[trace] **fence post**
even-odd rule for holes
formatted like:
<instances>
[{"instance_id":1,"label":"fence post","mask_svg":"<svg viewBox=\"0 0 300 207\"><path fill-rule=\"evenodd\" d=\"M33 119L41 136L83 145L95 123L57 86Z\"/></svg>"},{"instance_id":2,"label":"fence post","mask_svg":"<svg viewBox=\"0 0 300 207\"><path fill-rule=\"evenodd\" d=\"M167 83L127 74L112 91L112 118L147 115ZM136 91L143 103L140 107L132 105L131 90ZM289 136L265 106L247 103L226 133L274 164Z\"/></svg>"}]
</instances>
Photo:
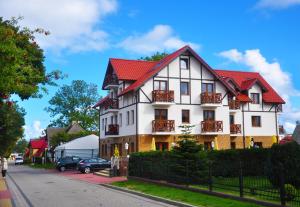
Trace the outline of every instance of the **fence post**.
<instances>
[{"instance_id":1,"label":"fence post","mask_svg":"<svg viewBox=\"0 0 300 207\"><path fill-rule=\"evenodd\" d=\"M212 164L210 161L209 164L208 168L209 172L208 171L209 175L208 174L209 178L209 191L212 192L212 189L213 185L212 187L213 182L212 177Z\"/></svg>"},{"instance_id":2,"label":"fence post","mask_svg":"<svg viewBox=\"0 0 300 207\"><path fill-rule=\"evenodd\" d=\"M279 177L280 181L279 179L280 184L279 182L280 186L280 195L281 205L284 206L286 205L286 198L285 185L284 187L285 183L284 176L283 167L280 162L280 166L279 164L280 168Z\"/></svg>"},{"instance_id":3,"label":"fence post","mask_svg":"<svg viewBox=\"0 0 300 207\"><path fill-rule=\"evenodd\" d=\"M243 197L244 196L243 187L244 187L243 184L243 174L242 163L240 159L239 164L239 183L240 197Z\"/></svg>"}]
</instances>

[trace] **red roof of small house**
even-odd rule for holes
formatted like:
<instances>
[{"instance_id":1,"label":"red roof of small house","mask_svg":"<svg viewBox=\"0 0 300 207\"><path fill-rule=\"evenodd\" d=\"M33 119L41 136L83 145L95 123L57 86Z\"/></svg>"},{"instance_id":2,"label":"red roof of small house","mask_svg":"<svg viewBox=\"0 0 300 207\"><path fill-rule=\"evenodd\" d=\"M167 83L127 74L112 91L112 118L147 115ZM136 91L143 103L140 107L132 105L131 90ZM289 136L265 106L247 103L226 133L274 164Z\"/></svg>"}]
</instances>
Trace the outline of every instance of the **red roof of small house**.
<instances>
[{"instance_id":1,"label":"red roof of small house","mask_svg":"<svg viewBox=\"0 0 300 207\"><path fill-rule=\"evenodd\" d=\"M292 135L286 135L284 138L279 141L279 144L284 144L290 142L294 141L293 140Z\"/></svg>"},{"instance_id":2,"label":"red roof of small house","mask_svg":"<svg viewBox=\"0 0 300 207\"><path fill-rule=\"evenodd\" d=\"M241 93L237 95L237 100L241 101L242 102L252 102L252 101L247 95L243 94L242 95Z\"/></svg>"},{"instance_id":3,"label":"red roof of small house","mask_svg":"<svg viewBox=\"0 0 300 207\"><path fill-rule=\"evenodd\" d=\"M154 64L152 68L150 68L147 72L137 79L134 83L129 86L119 94L120 96L127 93L128 92L135 90L140 87L148 80L156 74L165 67L172 61L179 56L185 52L189 52L204 65L207 69L211 71L214 76L218 79L234 94L236 94L236 93L228 83L223 79L205 62L193 49L188 46L185 46L180 49L165 57L159 61Z\"/></svg>"},{"instance_id":4,"label":"red roof of small house","mask_svg":"<svg viewBox=\"0 0 300 207\"><path fill-rule=\"evenodd\" d=\"M133 60L129 60L113 58L110 58L110 62L119 80L136 80L149 71L157 62L158 61L153 61Z\"/></svg>"},{"instance_id":5,"label":"red roof of small house","mask_svg":"<svg viewBox=\"0 0 300 207\"><path fill-rule=\"evenodd\" d=\"M242 90L247 90L251 87L257 82L259 84L263 87L264 91L262 97L264 102L269 103L271 103L284 104L285 102L275 91L259 73L255 72L232 71L228 70L215 70L218 74L224 78L226 77L231 78L239 85Z\"/></svg>"},{"instance_id":6,"label":"red roof of small house","mask_svg":"<svg viewBox=\"0 0 300 207\"><path fill-rule=\"evenodd\" d=\"M47 148L47 141L45 137L38 139L31 139L29 143L29 146L33 149L40 149L44 148L43 149Z\"/></svg>"}]
</instances>

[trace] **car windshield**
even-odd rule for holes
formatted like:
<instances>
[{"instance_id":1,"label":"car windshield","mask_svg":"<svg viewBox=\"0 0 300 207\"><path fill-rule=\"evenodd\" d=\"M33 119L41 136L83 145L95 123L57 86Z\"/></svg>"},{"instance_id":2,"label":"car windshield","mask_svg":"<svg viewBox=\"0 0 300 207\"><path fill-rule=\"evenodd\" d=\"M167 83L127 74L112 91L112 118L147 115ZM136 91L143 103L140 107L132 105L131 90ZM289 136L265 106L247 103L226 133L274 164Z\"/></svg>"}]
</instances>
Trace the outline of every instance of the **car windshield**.
<instances>
[{"instance_id":1,"label":"car windshield","mask_svg":"<svg viewBox=\"0 0 300 207\"><path fill-rule=\"evenodd\" d=\"M23 160L23 158L16 158L16 160Z\"/></svg>"}]
</instances>

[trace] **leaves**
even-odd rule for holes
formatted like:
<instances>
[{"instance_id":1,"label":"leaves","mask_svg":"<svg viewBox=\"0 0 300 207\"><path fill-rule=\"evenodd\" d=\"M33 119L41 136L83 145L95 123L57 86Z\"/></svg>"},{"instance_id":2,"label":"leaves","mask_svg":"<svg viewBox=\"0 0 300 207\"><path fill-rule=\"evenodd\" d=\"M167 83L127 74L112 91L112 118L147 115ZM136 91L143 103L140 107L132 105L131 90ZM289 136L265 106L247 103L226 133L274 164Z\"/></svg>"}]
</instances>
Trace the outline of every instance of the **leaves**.
<instances>
[{"instance_id":1,"label":"leaves","mask_svg":"<svg viewBox=\"0 0 300 207\"><path fill-rule=\"evenodd\" d=\"M159 53L161 52L157 52L151 56L148 56L142 57L138 60L153 61L158 61L162 59L163 58L169 54L165 52Z\"/></svg>"},{"instance_id":2,"label":"leaves","mask_svg":"<svg viewBox=\"0 0 300 207\"><path fill-rule=\"evenodd\" d=\"M98 127L98 112L90 107L94 104L99 100L99 96L97 92L97 85L93 84L88 84L82 80L76 80L72 81L71 85L63 85L56 93L49 102L50 106L45 109L48 113L49 112L51 117L55 119L51 122L51 126L61 127L65 127L69 125L73 121L78 121L84 129L89 130L96 130Z\"/></svg>"}]
</instances>

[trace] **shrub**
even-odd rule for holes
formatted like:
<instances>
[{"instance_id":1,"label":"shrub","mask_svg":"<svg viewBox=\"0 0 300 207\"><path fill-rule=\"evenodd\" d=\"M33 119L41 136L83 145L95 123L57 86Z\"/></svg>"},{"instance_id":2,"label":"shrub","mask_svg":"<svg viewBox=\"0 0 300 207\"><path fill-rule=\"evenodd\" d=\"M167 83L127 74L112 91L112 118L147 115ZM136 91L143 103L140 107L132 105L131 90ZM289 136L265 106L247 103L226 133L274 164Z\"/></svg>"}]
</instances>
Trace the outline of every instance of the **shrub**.
<instances>
[{"instance_id":1,"label":"shrub","mask_svg":"<svg viewBox=\"0 0 300 207\"><path fill-rule=\"evenodd\" d=\"M285 184L284 186L285 190L285 197L286 201L290 201L294 200L294 199L296 196L297 191L296 189L293 185L289 184Z\"/></svg>"},{"instance_id":2,"label":"shrub","mask_svg":"<svg viewBox=\"0 0 300 207\"><path fill-rule=\"evenodd\" d=\"M284 183L289 183L293 184L296 188L300 187L300 146L295 142L291 142L284 144L280 145L276 144L271 147L270 152L270 156L268 162L268 176L271 183L275 186L279 186L280 182L280 179L283 179Z\"/></svg>"}]
</instances>

